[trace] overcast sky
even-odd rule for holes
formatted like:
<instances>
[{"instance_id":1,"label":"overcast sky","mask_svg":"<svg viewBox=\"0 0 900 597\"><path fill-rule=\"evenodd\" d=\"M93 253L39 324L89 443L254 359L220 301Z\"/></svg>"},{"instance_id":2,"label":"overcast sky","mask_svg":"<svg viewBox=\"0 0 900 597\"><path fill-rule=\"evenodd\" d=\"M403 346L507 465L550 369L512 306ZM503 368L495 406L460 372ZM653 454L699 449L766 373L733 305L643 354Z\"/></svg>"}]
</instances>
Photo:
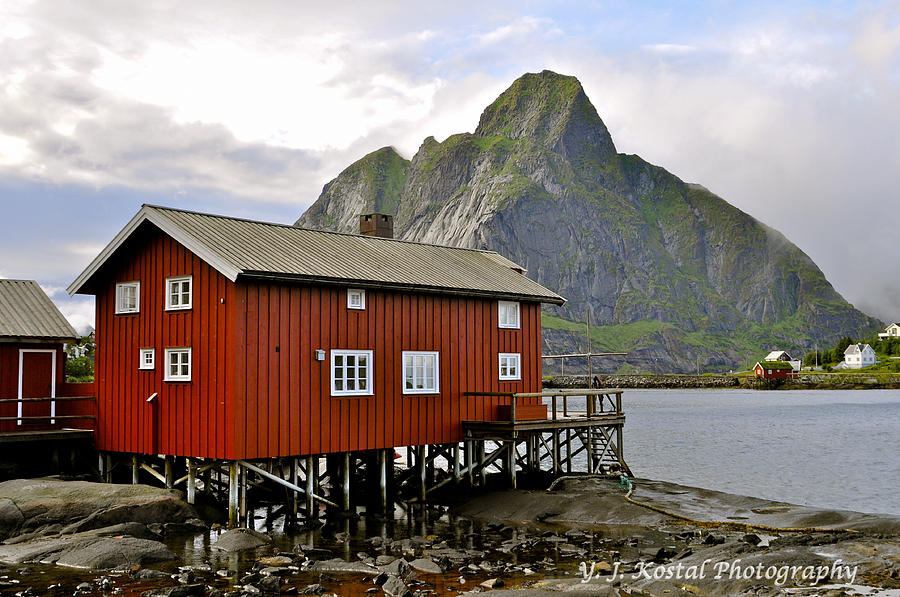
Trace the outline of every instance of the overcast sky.
<instances>
[{"instance_id":1,"label":"overcast sky","mask_svg":"<svg viewBox=\"0 0 900 597\"><path fill-rule=\"evenodd\" d=\"M621 152L637 154L688 181L700 183L739 208L780 231L814 259L842 295L859 308L884 320L900 321L900 10L897 3L809 2L452 2L429 7L424 2L103 2L0 2L0 277L38 279L78 328L94 323L91 298L68 299L63 290L145 202L290 223L319 195L322 185L360 156L389 144L410 158L424 138L474 130L481 110L519 75L547 68L579 77Z\"/></svg>"}]
</instances>

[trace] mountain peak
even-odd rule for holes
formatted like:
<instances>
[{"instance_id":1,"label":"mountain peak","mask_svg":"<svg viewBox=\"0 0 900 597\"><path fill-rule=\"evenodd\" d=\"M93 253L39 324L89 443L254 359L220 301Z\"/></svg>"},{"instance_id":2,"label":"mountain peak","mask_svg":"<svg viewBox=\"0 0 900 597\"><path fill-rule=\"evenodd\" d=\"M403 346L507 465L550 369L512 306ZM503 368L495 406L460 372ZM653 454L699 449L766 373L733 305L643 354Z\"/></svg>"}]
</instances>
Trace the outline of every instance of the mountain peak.
<instances>
[{"instance_id":1,"label":"mountain peak","mask_svg":"<svg viewBox=\"0 0 900 597\"><path fill-rule=\"evenodd\" d=\"M513 139L531 139L569 158L588 152L598 152L597 158L603 159L616 154L614 145L607 129L576 77L563 75L547 70L537 73L529 73L520 77L491 104L483 112L475 132L476 137L504 136Z\"/></svg>"}]
</instances>

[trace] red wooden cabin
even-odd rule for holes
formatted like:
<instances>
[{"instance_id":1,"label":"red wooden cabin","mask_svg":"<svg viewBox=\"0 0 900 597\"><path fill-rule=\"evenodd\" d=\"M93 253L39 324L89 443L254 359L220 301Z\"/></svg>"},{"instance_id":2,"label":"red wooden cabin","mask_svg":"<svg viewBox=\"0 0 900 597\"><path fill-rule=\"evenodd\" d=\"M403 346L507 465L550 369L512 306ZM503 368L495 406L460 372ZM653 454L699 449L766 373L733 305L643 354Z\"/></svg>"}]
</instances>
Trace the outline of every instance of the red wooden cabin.
<instances>
[{"instance_id":1,"label":"red wooden cabin","mask_svg":"<svg viewBox=\"0 0 900 597\"><path fill-rule=\"evenodd\" d=\"M756 377L767 379L784 379L796 377L792 366L789 362L783 361L762 361L756 363L754 370Z\"/></svg>"},{"instance_id":2,"label":"red wooden cabin","mask_svg":"<svg viewBox=\"0 0 900 597\"><path fill-rule=\"evenodd\" d=\"M1 279L0 284L0 401L0 432L11 432L48 429L60 426L62 421L51 417L55 415L68 415L78 408L74 405L50 400L38 401L27 400L84 395L82 383L74 387L80 391L74 394L65 383L65 355L62 344L74 341L76 332L36 282L32 280L15 280ZM67 425L72 425L73 421L65 419Z\"/></svg>"},{"instance_id":3,"label":"red wooden cabin","mask_svg":"<svg viewBox=\"0 0 900 597\"><path fill-rule=\"evenodd\" d=\"M95 440L98 450L238 460L329 453L463 441L462 420L492 420L503 397L467 396L466 392L535 392L541 389L541 302L562 304L565 300L523 275L521 267L493 252L436 246L364 235L348 235L145 205L69 288L70 293L96 294L97 385L98 417Z\"/></svg>"}]
</instances>

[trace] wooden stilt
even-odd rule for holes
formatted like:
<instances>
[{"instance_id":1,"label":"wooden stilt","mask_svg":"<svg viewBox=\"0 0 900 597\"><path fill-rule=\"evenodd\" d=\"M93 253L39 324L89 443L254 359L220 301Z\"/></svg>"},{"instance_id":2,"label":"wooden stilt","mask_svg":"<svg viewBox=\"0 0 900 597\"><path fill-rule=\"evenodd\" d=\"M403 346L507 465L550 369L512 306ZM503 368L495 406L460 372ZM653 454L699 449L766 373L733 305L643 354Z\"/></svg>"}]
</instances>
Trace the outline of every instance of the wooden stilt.
<instances>
[{"instance_id":1,"label":"wooden stilt","mask_svg":"<svg viewBox=\"0 0 900 597\"><path fill-rule=\"evenodd\" d=\"M132 484L139 484L140 459L137 454L132 454Z\"/></svg>"},{"instance_id":2,"label":"wooden stilt","mask_svg":"<svg viewBox=\"0 0 900 597\"><path fill-rule=\"evenodd\" d=\"M453 463L453 477L455 482L457 483L461 480L460 457L460 445L456 442L452 447L451 451Z\"/></svg>"},{"instance_id":3,"label":"wooden stilt","mask_svg":"<svg viewBox=\"0 0 900 597\"><path fill-rule=\"evenodd\" d=\"M314 520L318 515L318 508L313 496L316 490L315 486L318 478L319 459L315 456L309 455L306 459L306 501L307 517Z\"/></svg>"},{"instance_id":4,"label":"wooden stilt","mask_svg":"<svg viewBox=\"0 0 900 597\"><path fill-rule=\"evenodd\" d=\"M187 458L187 487L186 496L188 504L195 504L196 500L196 466L192 458Z\"/></svg>"},{"instance_id":5,"label":"wooden stilt","mask_svg":"<svg viewBox=\"0 0 900 597\"><path fill-rule=\"evenodd\" d=\"M426 456L425 445L414 448L416 455L416 466L418 485L418 496L420 500L424 502L426 498L427 489L426 488Z\"/></svg>"},{"instance_id":6,"label":"wooden stilt","mask_svg":"<svg viewBox=\"0 0 900 597\"><path fill-rule=\"evenodd\" d=\"M479 467L479 485L483 487L486 485L486 471L487 463L484 462L485 456L485 440L477 441L477 450Z\"/></svg>"},{"instance_id":7,"label":"wooden stilt","mask_svg":"<svg viewBox=\"0 0 900 597\"><path fill-rule=\"evenodd\" d=\"M516 458L517 452L515 447L516 443L515 440L507 441L507 465L508 469L507 471L511 489L517 489L516 470Z\"/></svg>"},{"instance_id":8,"label":"wooden stilt","mask_svg":"<svg viewBox=\"0 0 900 597\"><path fill-rule=\"evenodd\" d=\"M289 506L288 511L290 520L293 522L297 520L299 508L299 500L296 491L289 491ZM298 482L298 471L299 463L297 458L287 458L289 469L288 476L291 483L297 486Z\"/></svg>"},{"instance_id":9,"label":"wooden stilt","mask_svg":"<svg viewBox=\"0 0 900 597\"><path fill-rule=\"evenodd\" d=\"M229 494L228 501L228 523L230 528L238 527L239 521L239 501L240 497L239 488L239 464L235 461L229 462L229 479L228 490Z\"/></svg>"},{"instance_id":10,"label":"wooden stilt","mask_svg":"<svg viewBox=\"0 0 900 597\"><path fill-rule=\"evenodd\" d=\"M387 477L388 473L387 469L388 465L388 451L383 449L378 451L379 489L379 504L381 513L386 514L388 513L388 494L387 487L388 479Z\"/></svg>"},{"instance_id":11,"label":"wooden stilt","mask_svg":"<svg viewBox=\"0 0 900 597\"><path fill-rule=\"evenodd\" d=\"M174 488L174 460L172 456L164 456L164 469L165 485L168 490Z\"/></svg>"},{"instance_id":12,"label":"wooden stilt","mask_svg":"<svg viewBox=\"0 0 900 597\"><path fill-rule=\"evenodd\" d=\"M351 471L350 466L351 460L351 456L350 452L345 452L342 454L343 458L341 469L342 479L341 504L344 511L350 511L350 479Z\"/></svg>"},{"instance_id":13,"label":"wooden stilt","mask_svg":"<svg viewBox=\"0 0 900 597\"><path fill-rule=\"evenodd\" d=\"M108 453L104 453L104 481L107 483L112 483L112 454L107 452Z\"/></svg>"},{"instance_id":14,"label":"wooden stilt","mask_svg":"<svg viewBox=\"0 0 900 597\"><path fill-rule=\"evenodd\" d=\"M245 467L239 467L239 490L240 494L239 513L240 519L246 528L253 528L254 522L252 517L248 516L248 502L247 498L248 472Z\"/></svg>"},{"instance_id":15,"label":"wooden stilt","mask_svg":"<svg viewBox=\"0 0 900 597\"><path fill-rule=\"evenodd\" d=\"M469 485L474 486L473 456L473 443L471 439L466 439L464 445L464 462L467 473Z\"/></svg>"}]
</instances>

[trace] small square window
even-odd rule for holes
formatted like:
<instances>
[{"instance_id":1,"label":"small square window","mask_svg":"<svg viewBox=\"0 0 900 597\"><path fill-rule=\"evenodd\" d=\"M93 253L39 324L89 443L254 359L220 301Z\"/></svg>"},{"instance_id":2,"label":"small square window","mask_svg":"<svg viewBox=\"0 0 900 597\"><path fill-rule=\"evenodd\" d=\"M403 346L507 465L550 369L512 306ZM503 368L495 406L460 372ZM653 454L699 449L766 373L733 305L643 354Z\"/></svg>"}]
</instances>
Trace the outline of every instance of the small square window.
<instances>
[{"instance_id":1,"label":"small square window","mask_svg":"<svg viewBox=\"0 0 900 597\"><path fill-rule=\"evenodd\" d=\"M128 282L124 283L116 284L116 304L115 313L119 314L138 313L140 301L140 282Z\"/></svg>"},{"instance_id":2,"label":"small square window","mask_svg":"<svg viewBox=\"0 0 900 597\"><path fill-rule=\"evenodd\" d=\"M144 370L153 370L155 367L155 349L151 348L144 348L139 350L139 369Z\"/></svg>"},{"instance_id":3,"label":"small square window","mask_svg":"<svg viewBox=\"0 0 900 597\"><path fill-rule=\"evenodd\" d=\"M347 294L347 308L352 309L365 310L365 290L361 289L348 289Z\"/></svg>"},{"instance_id":4,"label":"small square window","mask_svg":"<svg viewBox=\"0 0 900 597\"><path fill-rule=\"evenodd\" d=\"M372 395L373 371L373 351L343 350L331 350L331 376L332 388L331 395L336 396L363 395Z\"/></svg>"},{"instance_id":5,"label":"small square window","mask_svg":"<svg viewBox=\"0 0 900 597\"><path fill-rule=\"evenodd\" d=\"M165 381L191 381L191 348L167 348L165 351Z\"/></svg>"},{"instance_id":6,"label":"small square window","mask_svg":"<svg viewBox=\"0 0 900 597\"><path fill-rule=\"evenodd\" d=\"M439 393L439 352L423 351L403 351L403 394Z\"/></svg>"},{"instance_id":7,"label":"small square window","mask_svg":"<svg viewBox=\"0 0 900 597\"><path fill-rule=\"evenodd\" d=\"M499 327L501 328L520 329L519 314L519 302L503 301L498 301L499 323Z\"/></svg>"},{"instance_id":8,"label":"small square window","mask_svg":"<svg viewBox=\"0 0 900 597\"><path fill-rule=\"evenodd\" d=\"M181 276L181 277L166 278L166 310L182 310L191 309L192 305L192 276Z\"/></svg>"},{"instance_id":9,"label":"small square window","mask_svg":"<svg viewBox=\"0 0 900 597\"><path fill-rule=\"evenodd\" d=\"M499 380L521 380L520 361L520 353L499 353Z\"/></svg>"}]
</instances>

